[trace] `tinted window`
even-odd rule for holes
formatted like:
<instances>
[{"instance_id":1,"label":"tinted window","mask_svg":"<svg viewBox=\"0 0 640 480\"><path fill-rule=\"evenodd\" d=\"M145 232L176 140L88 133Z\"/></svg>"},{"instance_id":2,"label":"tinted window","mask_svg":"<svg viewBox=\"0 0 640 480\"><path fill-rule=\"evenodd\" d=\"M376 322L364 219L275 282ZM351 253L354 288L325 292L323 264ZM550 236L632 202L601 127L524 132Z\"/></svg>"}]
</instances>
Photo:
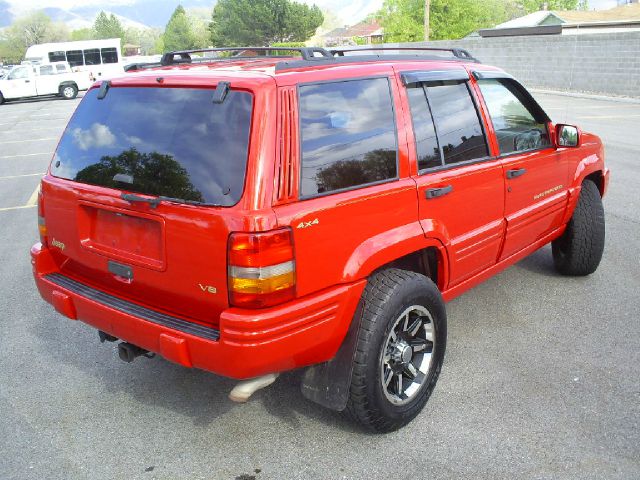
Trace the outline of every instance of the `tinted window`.
<instances>
[{"instance_id":1,"label":"tinted window","mask_svg":"<svg viewBox=\"0 0 640 480\"><path fill-rule=\"evenodd\" d=\"M397 177L395 123L388 79L380 78L300 86L300 118L302 145L302 180L301 191L303 196L309 196L390 179Z\"/></svg>"},{"instance_id":2,"label":"tinted window","mask_svg":"<svg viewBox=\"0 0 640 480\"><path fill-rule=\"evenodd\" d=\"M57 51L53 52L49 52L48 55L49 61L51 62L66 61L66 56L64 51Z\"/></svg>"},{"instance_id":3,"label":"tinted window","mask_svg":"<svg viewBox=\"0 0 640 480\"><path fill-rule=\"evenodd\" d=\"M408 96L411 110L418 160L418 166L419 170L441 166L441 157L435 131L434 126L425 91L421 85L407 89Z\"/></svg>"},{"instance_id":4,"label":"tinted window","mask_svg":"<svg viewBox=\"0 0 640 480\"><path fill-rule=\"evenodd\" d=\"M71 50L73 51L68 51L66 52L67 58L67 60L71 67L80 66L84 65L83 54L81 50Z\"/></svg>"},{"instance_id":5,"label":"tinted window","mask_svg":"<svg viewBox=\"0 0 640 480\"><path fill-rule=\"evenodd\" d=\"M88 91L66 129L53 160L51 171L53 175L81 182L129 191L228 206L237 203L242 194L246 166L253 97L249 93L230 91L222 104L212 103L212 89L164 88L120 88L110 88L104 100L97 100L98 88Z\"/></svg>"},{"instance_id":6,"label":"tinted window","mask_svg":"<svg viewBox=\"0 0 640 480\"><path fill-rule=\"evenodd\" d=\"M101 59L100 50L96 48L97 49L90 49L84 50L84 53L85 65L97 65L101 63Z\"/></svg>"},{"instance_id":7,"label":"tinted window","mask_svg":"<svg viewBox=\"0 0 640 480\"><path fill-rule=\"evenodd\" d=\"M465 81L464 83L449 83L427 86L428 98L436 125L439 141L443 152L445 165L481 158L488 156L488 149L477 111Z\"/></svg>"},{"instance_id":8,"label":"tinted window","mask_svg":"<svg viewBox=\"0 0 640 480\"><path fill-rule=\"evenodd\" d=\"M50 65L40 66L40 75L53 75L54 73L54 71L53 66Z\"/></svg>"},{"instance_id":9,"label":"tinted window","mask_svg":"<svg viewBox=\"0 0 640 480\"><path fill-rule=\"evenodd\" d=\"M540 108L511 80L492 80L479 80L480 88L492 120L499 144L501 154L544 148L551 145L546 125L546 119Z\"/></svg>"},{"instance_id":10,"label":"tinted window","mask_svg":"<svg viewBox=\"0 0 640 480\"><path fill-rule=\"evenodd\" d=\"M118 54L116 48L103 48L102 47L101 52L102 63L106 64L111 63L118 63Z\"/></svg>"}]
</instances>

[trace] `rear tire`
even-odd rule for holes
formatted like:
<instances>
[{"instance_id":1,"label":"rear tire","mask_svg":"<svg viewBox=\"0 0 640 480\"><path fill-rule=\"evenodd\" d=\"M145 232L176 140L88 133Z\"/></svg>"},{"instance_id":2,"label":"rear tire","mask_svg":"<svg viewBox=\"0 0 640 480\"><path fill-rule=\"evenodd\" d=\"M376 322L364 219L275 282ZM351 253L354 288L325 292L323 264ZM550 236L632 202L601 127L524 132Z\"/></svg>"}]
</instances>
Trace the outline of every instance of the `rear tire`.
<instances>
[{"instance_id":1,"label":"rear tire","mask_svg":"<svg viewBox=\"0 0 640 480\"><path fill-rule=\"evenodd\" d=\"M4 104L5 102L5 100L1 92L0 93L0 105Z\"/></svg>"},{"instance_id":2,"label":"rear tire","mask_svg":"<svg viewBox=\"0 0 640 480\"><path fill-rule=\"evenodd\" d=\"M78 88L74 85L64 85L62 86L61 86L59 91L60 95L61 96L65 99L70 100L76 98L78 94Z\"/></svg>"},{"instance_id":3,"label":"rear tire","mask_svg":"<svg viewBox=\"0 0 640 480\"><path fill-rule=\"evenodd\" d=\"M585 180L582 186L577 206L562 236L552 242L552 253L556 270L563 275L580 276L585 276L595 272L602 258L605 240L605 222L603 205L599 190L595 183L590 180Z\"/></svg>"},{"instance_id":4,"label":"rear tire","mask_svg":"<svg viewBox=\"0 0 640 480\"><path fill-rule=\"evenodd\" d=\"M362 317L357 343L349 396L346 412L353 420L371 430L378 432L391 432L407 424L420 413L433 391L442 367L446 344L446 314L443 300L435 284L424 275L399 269L388 269L375 274L370 278L362 298Z\"/></svg>"}]
</instances>

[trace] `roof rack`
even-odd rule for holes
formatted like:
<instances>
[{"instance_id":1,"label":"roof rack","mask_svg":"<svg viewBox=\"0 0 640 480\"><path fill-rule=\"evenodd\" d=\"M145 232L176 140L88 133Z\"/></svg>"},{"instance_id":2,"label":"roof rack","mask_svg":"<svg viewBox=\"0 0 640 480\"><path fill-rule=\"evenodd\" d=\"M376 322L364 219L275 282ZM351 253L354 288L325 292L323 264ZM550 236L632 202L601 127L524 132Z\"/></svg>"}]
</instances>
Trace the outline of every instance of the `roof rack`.
<instances>
[{"instance_id":1,"label":"roof rack","mask_svg":"<svg viewBox=\"0 0 640 480\"><path fill-rule=\"evenodd\" d=\"M221 48L213 48L188 50L168 52L163 54L160 64L164 66L182 63L192 63L192 59L191 54L196 53L223 52L237 52L232 58L243 57L241 58L264 57L271 57L275 58L282 57L282 55L273 55L269 52L298 52L304 61L310 61L322 59L333 58L332 53L320 47L223 47ZM240 55L244 52L249 52L254 53L257 55L249 56ZM207 61L215 60L207 57ZM262 53L262 56L256 54Z\"/></svg>"},{"instance_id":2,"label":"roof rack","mask_svg":"<svg viewBox=\"0 0 640 480\"><path fill-rule=\"evenodd\" d=\"M449 52L457 59L479 63L480 63L477 59L470 54L467 50L460 48L430 47L358 47L354 48L338 48L329 50L332 55L340 57L344 57L346 53L368 51L379 51L383 52L388 51L415 51L438 52Z\"/></svg>"}]
</instances>

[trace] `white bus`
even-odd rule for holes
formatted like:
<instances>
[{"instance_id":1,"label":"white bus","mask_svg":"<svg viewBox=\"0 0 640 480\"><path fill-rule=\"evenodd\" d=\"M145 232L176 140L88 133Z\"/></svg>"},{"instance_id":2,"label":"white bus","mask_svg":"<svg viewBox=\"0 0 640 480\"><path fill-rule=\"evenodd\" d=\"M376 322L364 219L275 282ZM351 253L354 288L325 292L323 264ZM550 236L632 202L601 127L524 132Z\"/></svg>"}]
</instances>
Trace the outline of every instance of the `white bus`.
<instances>
[{"instance_id":1,"label":"white bus","mask_svg":"<svg viewBox=\"0 0 640 480\"><path fill-rule=\"evenodd\" d=\"M54 62L67 61L74 71L89 71L95 79L106 78L125 72L121 54L121 41L118 37L114 39L92 40L41 44L32 46L27 49L24 63L39 64L48 64Z\"/></svg>"}]
</instances>

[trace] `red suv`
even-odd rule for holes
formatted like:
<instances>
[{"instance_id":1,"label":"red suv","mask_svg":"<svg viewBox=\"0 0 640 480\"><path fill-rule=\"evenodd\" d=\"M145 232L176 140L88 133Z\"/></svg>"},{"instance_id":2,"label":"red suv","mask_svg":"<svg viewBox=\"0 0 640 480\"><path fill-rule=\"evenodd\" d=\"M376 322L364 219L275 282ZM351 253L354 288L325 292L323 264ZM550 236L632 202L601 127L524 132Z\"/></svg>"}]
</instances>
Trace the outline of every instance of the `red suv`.
<instances>
[{"instance_id":1,"label":"red suv","mask_svg":"<svg viewBox=\"0 0 640 480\"><path fill-rule=\"evenodd\" d=\"M443 363L446 338L445 302L550 242L557 271L567 275L588 275L598 267L605 243L602 199L609 179L600 138L569 125L555 125L522 85L500 69L480 64L463 50L365 51L306 49L244 48L206 51L215 57L196 57L198 51L165 53L161 63L135 66L123 76L96 84L86 94L66 128L41 187L38 218L41 239L31 250L35 280L42 297L68 318L81 320L98 329L101 341L119 341L119 355L126 361L155 352L174 362L244 381L231 394L243 400L283 371L306 367L302 380L303 395L329 408L348 411L354 419L377 432L397 429L418 415L433 390Z\"/></svg>"}]
</instances>

